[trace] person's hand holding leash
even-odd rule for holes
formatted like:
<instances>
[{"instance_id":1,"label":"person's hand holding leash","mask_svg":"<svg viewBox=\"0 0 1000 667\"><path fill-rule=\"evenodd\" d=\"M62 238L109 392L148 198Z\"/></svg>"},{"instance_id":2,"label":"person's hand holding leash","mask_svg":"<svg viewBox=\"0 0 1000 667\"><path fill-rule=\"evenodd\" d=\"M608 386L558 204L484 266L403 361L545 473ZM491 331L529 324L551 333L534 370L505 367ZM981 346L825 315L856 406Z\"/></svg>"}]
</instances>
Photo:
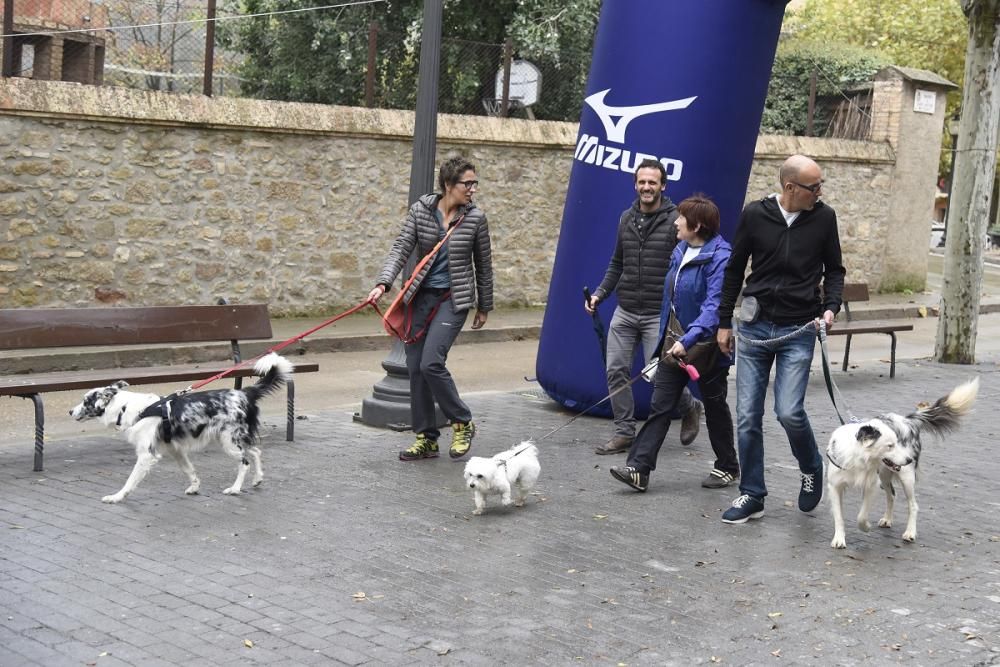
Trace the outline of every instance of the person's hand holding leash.
<instances>
[{"instance_id":1,"label":"person's hand holding leash","mask_svg":"<svg viewBox=\"0 0 1000 667\"><path fill-rule=\"evenodd\" d=\"M593 315L598 305L599 301L596 296L590 296L589 300L585 300L584 306L586 311L589 315Z\"/></svg>"},{"instance_id":2,"label":"person's hand holding leash","mask_svg":"<svg viewBox=\"0 0 1000 667\"><path fill-rule=\"evenodd\" d=\"M732 342L733 338L732 329L727 329L719 328L717 332L717 342L719 346L720 352L724 355L731 357L732 353Z\"/></svg>"},{"instance_id":3,"label":"person's hand holding leash","mask_svg":"<svg viewBox=\"0 0 1000 667\"><path fill-rule=\"evenodd\" d=\"M368 295L367 300L368 301L374 304L378 302L381 297L385 294L386 290L385 286L379 284L372 289Z\"/></svg>"},{"instance_id":4,"label":"person's hand holding leash","mask_svg":"<svg viewBox=\"0 0 1000 667\"><path fill-rule=\"evenodd\" d=\"M680 341L676 341L669 351L669 354L680 360L684 360L686 357L686 349Z\"/></svg>"},{"instance_id":5,"label":"person's hand holding leash","mask_svg":"<svg viewBox=\"0 0 1000 667\"><path fill-rule=\"evenodd\" d=\"M835 314L830 310L826 310L823 314L822 319L825 323L826 329L828 332L832 329L834 322ZM820 318L816 318L815 323L817 331L819 330Z\"/></svg>"},{"instance_id":6,"label":"person's hand holding leash","mask_svg":"<svg viewBox=\"0 0 1000 667\"><path fill-rule=\"evenodd\" d=\"M488 315L488 311L477 310L475 314L473 322L471 326L472 329L475 330L482 328L485 324L487 320Z\"/></svg>"}]
</instances>

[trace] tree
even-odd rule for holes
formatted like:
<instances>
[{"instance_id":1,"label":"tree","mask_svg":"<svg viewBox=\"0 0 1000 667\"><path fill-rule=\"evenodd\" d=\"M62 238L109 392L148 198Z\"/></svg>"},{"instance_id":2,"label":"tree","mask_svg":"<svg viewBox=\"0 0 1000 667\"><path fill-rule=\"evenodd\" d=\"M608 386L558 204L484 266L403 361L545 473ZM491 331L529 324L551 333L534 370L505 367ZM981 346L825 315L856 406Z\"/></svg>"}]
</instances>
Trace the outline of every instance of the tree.
<instances>
[{"instance_id":1,"label":"tree","mask_svg":"<svg viewBox=\"0 0 1000 667\"><path fill-rule=\"evenodd\" d=\"M364 104L369 24L376 22L379 30L376 70L377 107L414 108L422 12L422 0L390 0L385 3L256 18L222 23L218 26L219 43L225 48L244 57L239 69L243 94L267 99L352 105ZM537 117L565 120L578 120L600 0L493 0L486 12L481 3L468 0L445 0L444 9L439 111L460 113L479 106L480 100L493 97L495 76L501 64L501 45L509 35L514 41L516 55L533 60L543 71L543 99L535 109ZM225 7L229 14L253 14L327 5L323 0L227 0Z\"/></svg>"},{"instance_id":2,"label":"tree","mask_svg":"<svg viewBox=\"0 0 1000 667\"><path fill-rule=\"evenodd\" d=\"M141 3L124 0L110 0L106 4L110 26L132 26L128 30L116 31L109 47L109 61L116 64L106 66L108 83L175 92L190 92L200 87L204 54L204 24L178 24L177 22L206 18L204 3L193 4L190 0L151 0Z\"/></svg>"},{"instance_id":3,"label":"tree","mask_svg":"<svg viewBox=\"0 0 1000 667\"><path fill-rule=\"evenodd\" d=\"M961 87L965 60L967 22L956 0L809 0L801 10L789 13L784 27L792 42L803 42L828 46L833 42L846 43L878 52L893 64L932 71L956 83ZM947 114L952 116L958 109L962 96L956 91L948 94ZM942 152L940 174L949 171L950 152ZM950 143L950 136L943 134L945 142Z\"/></svg>"},{"instance_id":4,"label":"tree","mask_svg":"<svg viewBox=\"0 0 1000 667\"><path fill-rule=\"evenodd\" d=\"M961 118L949 213L949 231L946 242L944 276L934 358L939 362L971 364L975 362L975 347L983 268L983 248L997 159L997 146L1000 122L1000 0L957 0L968 20L968 30Z\"/></svg>"}]
</instances>

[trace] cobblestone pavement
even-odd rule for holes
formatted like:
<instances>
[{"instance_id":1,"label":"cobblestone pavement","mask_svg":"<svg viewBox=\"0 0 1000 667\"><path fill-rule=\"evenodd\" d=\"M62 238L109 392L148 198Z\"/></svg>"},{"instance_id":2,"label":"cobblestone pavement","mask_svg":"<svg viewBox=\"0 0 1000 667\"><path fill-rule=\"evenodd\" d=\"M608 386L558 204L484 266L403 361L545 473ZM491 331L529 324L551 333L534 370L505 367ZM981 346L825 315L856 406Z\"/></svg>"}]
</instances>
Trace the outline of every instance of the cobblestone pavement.
<instances>
[{"instance_id":1,"label":"cobblestone pavement","mask_svg":"<svg viewBox=\"0 0 1000 667\"><path fill-rule=\"evenodd\" d=\"M472 515L472 497L461 481L462 464L443 458L404 465L395 458L408 437L356 424L339 411L312 414L298 424L298 443L284 443L277 419L265 434L265 483L235 498L220 493L231 482L235 467L217 450L196 457L204 493L186 498L184 477L171 461L164 461L122 506L102 505L99 497L119 489L134 462L129 446L112 434L49 442L44 473L32 473L30 445L0 447L0 665L487 664L769 664L1000 664L1000 503L997 499L998 366L957 367L903 361L893 382L872 371L835 375L853 411L910 410L918 400L938 398L975 371L983 376L977 410L948 442L925 441L918 542L901 543L901 507L894 528L862 533L848 523L848 550L831 550L832 521L826 503L807 515L794 508L799 483L786 440L772 415L765 420L770 494L763 520L736 527L719 521L736 489L706 490L698 485L713 461L704 431L690 448L681 448L672 430L646 494L638 494L610 478L607 468L623 458L594 456L591 447L608 435L609 422L583 417L540 444L543 475L527 506ZM474 394L470 399L480 429L473 453L492 454L527 436L540 436L571 416L534 392ZM826 440L836 421L819 373L814 373L807 401L819 439ZM845 515L856 514L859 497L849 494Z\"/></svg>"}]
</instances>

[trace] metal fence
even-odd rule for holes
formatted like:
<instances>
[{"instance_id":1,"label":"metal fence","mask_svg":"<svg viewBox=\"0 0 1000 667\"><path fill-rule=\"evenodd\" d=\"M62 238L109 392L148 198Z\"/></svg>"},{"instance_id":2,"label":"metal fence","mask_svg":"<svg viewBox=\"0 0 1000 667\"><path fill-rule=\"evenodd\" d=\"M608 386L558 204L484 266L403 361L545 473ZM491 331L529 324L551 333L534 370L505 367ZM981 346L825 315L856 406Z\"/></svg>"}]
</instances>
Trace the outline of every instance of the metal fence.
<instances>
[{"instance_id":1,"label":"metal fence","mask_svg":"<svg viewBox=\"0 0 1000 667\"><path fill-rule=\"evenodd\" d=\"M419 29L404 34L381 30L374 10L346 6L333 15L294 3L265 0L224 0L216 12L215 0L13 0L0 0L5 9L3 74L9 76L64 80L158 91L403 109L414 109L420 48ZM442 38L439 107L441 113L504 116L574 121L578 119L591 53L566 53L542 55L522 54L516 42L477 41L470 33L457 38L445 34Z\"/></svg>"}]
</instances>

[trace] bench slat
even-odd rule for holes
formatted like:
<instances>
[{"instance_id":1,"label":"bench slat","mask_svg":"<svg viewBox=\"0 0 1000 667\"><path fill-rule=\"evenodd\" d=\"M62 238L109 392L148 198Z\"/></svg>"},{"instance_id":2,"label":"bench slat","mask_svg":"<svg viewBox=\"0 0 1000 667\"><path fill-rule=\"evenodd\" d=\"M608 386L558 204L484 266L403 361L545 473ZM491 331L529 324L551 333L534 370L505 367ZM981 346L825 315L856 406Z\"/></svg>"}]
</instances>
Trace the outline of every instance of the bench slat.
<instances>
[{"instance_id":1,"label":"bench slat","mask_svg":"<svg viewBox=\"0 0 1000 667\"><path fill-rule=\"evenodd\" d=\"M828 335L839 335L873 333L885 333L901 331L911 331L914 327L912 323L893 321L864 320L860 321L838 322L828 331Z\"/></svg>"},{"instance_id":2,"label":"bench slat","mask_svg":"<svg viewBox=\"0 0 1000 667\"><path fill-rule=\"evenodd\" d=\"M273 336L266 304L242 304L236 305L163 306L157 307L41 309L0 309L0 350L29 349L76 346L149 344L268 339Z\"/></svg>"},{"instance_id":3,"label":"bench slat","mask_svg":"<svg viewBox=\"0 0 1000 667\"><path fill-rule=\"evenodd\" d=\"M232 363L220 362L216 364L204 364L188 366L168 366L137 368L117 368L18 375L0 377L0 396L24 396L36 393L88 389L113 383L118 380L124 380L131 385L144 385L171 382L193 381L210 377L231 367ZM318 372L318 363L295 363L295 373ZM253 375L252 365L247 365L232 372L228 377L247 377ZM205 390L224 388L224 384L206 386ZM226 378L218 381L224 383Z\"/></svg>"}]
</instances>

